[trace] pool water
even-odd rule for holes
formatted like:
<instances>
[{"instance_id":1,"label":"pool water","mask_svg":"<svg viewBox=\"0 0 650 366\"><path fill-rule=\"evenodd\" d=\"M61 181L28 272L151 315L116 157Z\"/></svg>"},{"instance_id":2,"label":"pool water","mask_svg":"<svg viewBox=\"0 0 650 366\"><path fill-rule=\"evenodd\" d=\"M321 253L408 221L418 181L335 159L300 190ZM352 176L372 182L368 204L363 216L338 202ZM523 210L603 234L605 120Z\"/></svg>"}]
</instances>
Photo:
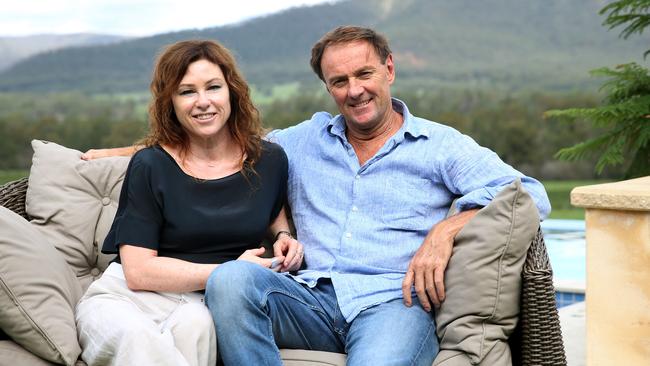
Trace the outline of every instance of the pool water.
<instances>
[{"instance_id":1,"label":"pool water","mask_svg":"<svg viewBox=\"0 0 650 366\"><path fill-rule=\"evenodd\" d=\"M586 270L585 223L581 220L545 220L542 224L545 242L553 270L554 283L556 290L556 298L558 307L565 306L580 301L584 301Z\"/></svg>"}]
</instances>

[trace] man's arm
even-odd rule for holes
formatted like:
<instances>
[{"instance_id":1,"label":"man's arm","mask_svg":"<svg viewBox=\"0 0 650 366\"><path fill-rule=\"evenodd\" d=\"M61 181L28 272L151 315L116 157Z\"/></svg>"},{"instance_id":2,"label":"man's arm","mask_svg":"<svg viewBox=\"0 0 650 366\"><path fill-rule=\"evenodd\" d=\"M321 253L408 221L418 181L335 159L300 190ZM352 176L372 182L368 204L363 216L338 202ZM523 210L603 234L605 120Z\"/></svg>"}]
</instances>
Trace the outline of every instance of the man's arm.
<instances>
[{"instance_id":1,"label":"man's arm","mask_svg":"<svg viewBox=\"0 0 650 366\"><path fill-rule=\"evenodd\" d=\"M110 157L115 156L124 156L129 157L145 147L142 145L133 145L133 146L113 148L99 149L90 149L80 156L84 160L92 160L100 158Z\"/></svg>"},{"instance_id":2,"label":"man's arm","mask_svg":"<svg viewBox=\"0 0 650 366\"><path fill-rule=\"evenodd\" d=\"M479 209L471 209L452 216L438 223L429 231L422 244L410 262L402 287L405 306L412 306L411 292L414 285L418 299L426 312L431 311L431 302L438 307L445 297L444 278L445 270L452 253L455 235L478 213Z\"/></svg>"}]
</instances>

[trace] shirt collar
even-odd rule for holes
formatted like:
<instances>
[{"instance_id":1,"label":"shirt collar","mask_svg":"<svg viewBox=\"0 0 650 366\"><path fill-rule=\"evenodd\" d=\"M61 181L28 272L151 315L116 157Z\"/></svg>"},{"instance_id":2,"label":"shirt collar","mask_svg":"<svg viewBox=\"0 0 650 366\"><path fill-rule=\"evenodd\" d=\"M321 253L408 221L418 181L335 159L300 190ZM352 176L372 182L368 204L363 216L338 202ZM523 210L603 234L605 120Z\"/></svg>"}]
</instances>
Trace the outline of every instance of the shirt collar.
<instances>
[{"instance_id":1,"label":"shirt collar","mask_svg":"<svg viewBox=\"0 0 650 366\"><path fill-rule=\"evenodd\" d=\"M416 122L414 116L409 112L408 108L404 102L396 98L391 98L392 106L394 110L402 114L404 118L404 123L403 125L396 135L406 136L407 134L416 139L421 136L428 138L429 136L429 131L422 126L422 124ZM329 132L334 135L346 140L345 133L346 127L344 118L340 113L330 119L327 127Z\"/></svg>"}]
</instances>

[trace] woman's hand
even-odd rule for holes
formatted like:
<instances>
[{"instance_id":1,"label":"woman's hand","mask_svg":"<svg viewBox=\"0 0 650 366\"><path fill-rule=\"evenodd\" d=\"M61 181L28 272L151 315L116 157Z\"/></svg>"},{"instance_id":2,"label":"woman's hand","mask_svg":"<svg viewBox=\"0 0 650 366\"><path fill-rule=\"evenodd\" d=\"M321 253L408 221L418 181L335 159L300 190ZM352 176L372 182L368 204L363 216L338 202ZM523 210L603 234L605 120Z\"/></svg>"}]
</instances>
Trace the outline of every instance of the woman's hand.
<instances>
[{"instance_id":1,"label":"woman's hand","mask_svg":"<svg viewBox=\"0 0 650 366\"><path fill-rule=\"evenodd\" d=\"M303 245L289 235L280 235L273 246L275 257L284 257L284 260L279 268L280 272L295 271L299 269L303 261Z\"/></svg>"},{"instance_id":2,"label":"woman's hand","mask_svg":"<svg viewBox=\"0 0 650 366\"><path fill-rule=\"evenodd\" d=\"M273 268L271 266L274 260L281 262L285 260L284 256L277 256L273 258L264 258L260 257L265 253L265 248L261 247L260 248L252 249L247 250L239 256L237 260L242 260L257 264L270 269L276 272L280 270L282 266L277 266Z\"/></svg>"}]
</instances>

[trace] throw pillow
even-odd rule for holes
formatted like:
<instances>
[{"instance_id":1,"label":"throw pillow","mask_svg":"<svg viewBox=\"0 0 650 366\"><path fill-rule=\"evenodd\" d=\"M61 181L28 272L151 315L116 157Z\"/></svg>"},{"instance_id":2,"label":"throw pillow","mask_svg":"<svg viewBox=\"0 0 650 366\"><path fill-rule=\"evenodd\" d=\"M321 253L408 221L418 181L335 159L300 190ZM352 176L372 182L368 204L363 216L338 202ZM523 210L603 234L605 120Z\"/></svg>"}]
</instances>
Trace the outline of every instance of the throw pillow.
<instances>
[{"instance_id":1,"label":"throw pillow","mask_svg":"<svg viewBox=\"0 0 650 366\"><path fill-rule=\"evenodd\" d=\"M92 281L100 275L114 256L103 255L100 249L113 221L117 208L121 186L130 158L120 157L106 158L88 161L81 160L81 152L51 142L32 140L34 152L26 199L26 211L32 218L32 222L38 229L63 255L76 274L84 291Z\"/></svg>"},{"instance_id":2,"label":"throw pillow","mask_svg":"<svg viewBox=\"0 0 650 366\"><path fill-rule=\"evenodd\" d=\"M60 364L74 365L81 351L78 342L74 314L74 308L82 293L80 286L74 274L61 255L48 241L44 236L22 217L8 209L0 207L0 261L0 328L17 343L41 358Z\"/></svg>"},{"instance_id":3,"label":"throw pillow","mask_svg":"<svg viewBox=\"0 0 650 366\"><path fill-rule=\"evenodd\" d=\"M521 185L520 181L516 180L501 191L488 206L481 209L463 228L456 236L453 252L445 273L446 298L436 313L437 329L441 351L434 364L447 366L466 365L511 365L511 356L507 341L517 324L521 287L521 274L527 251L539 227L539 215L533 200Z\"/></svg>"}]
</instances>

